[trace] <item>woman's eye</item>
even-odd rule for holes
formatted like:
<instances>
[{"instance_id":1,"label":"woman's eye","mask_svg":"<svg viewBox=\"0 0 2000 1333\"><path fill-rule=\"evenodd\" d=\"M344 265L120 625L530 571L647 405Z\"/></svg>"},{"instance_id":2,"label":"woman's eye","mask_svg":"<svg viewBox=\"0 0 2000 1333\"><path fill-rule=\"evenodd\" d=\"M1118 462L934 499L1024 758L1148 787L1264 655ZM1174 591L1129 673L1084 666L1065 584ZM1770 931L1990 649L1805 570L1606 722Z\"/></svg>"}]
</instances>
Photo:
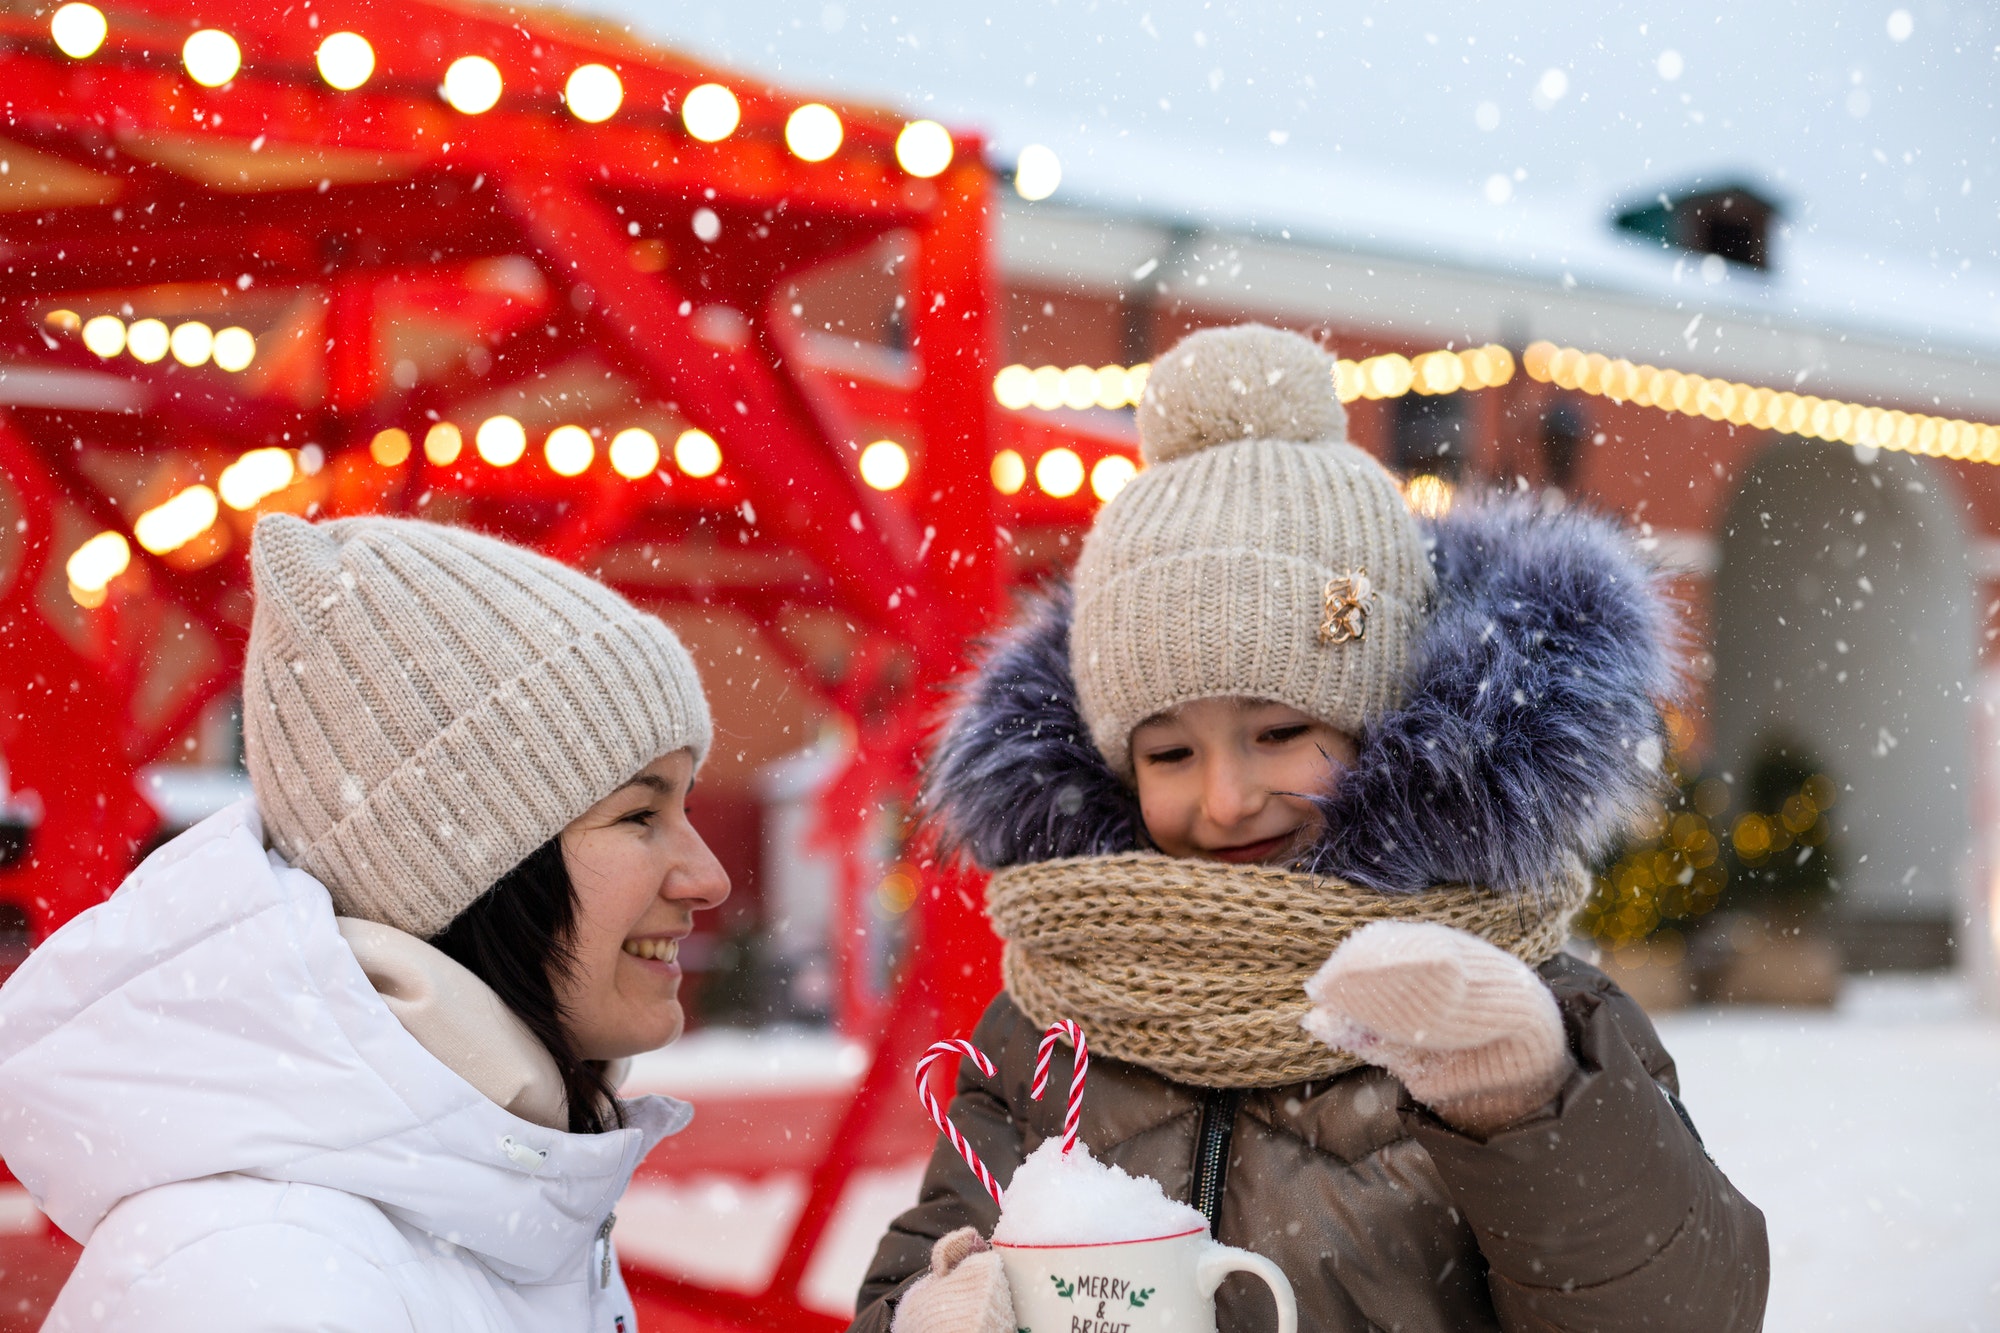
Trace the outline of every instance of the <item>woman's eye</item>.
<instances>
[{"instance_id":1,"label":"woman's eye","mask_svg":"<svg viewBox=\"0 0 2000 1333\"><path fill-rule=\"evenodd\" d=\"M1263 733L1262 738L1266 743L1282 744L1298 738L1306 733L1310 728L1304 724L1295 724L1269 729Z\"/></svg>"},{"instance_id":2,"label":"woman's eye","mask_svg":"<svg viewBox=\"0 0 2000 1333\"><path fill-rule=\"evenodd\" d=\"M642 825L650 825L655 817L655 812L649 808L633 811L618 822Z\"/></svg>"}]
</instances>

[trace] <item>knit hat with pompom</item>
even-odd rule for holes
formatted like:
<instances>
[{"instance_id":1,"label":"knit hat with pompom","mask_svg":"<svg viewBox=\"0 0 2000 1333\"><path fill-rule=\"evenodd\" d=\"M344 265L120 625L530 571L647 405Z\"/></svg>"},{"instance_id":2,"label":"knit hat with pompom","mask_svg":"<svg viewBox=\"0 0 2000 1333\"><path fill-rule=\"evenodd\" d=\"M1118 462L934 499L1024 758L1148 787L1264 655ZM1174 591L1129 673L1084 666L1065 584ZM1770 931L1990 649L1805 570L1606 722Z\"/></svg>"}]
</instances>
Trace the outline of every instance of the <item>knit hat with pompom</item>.
<instances>
[{"instance_id":1,"label":"knit hat with pompom","mask_svg":"<svg viewBox=\"0 0 2000 1333\"><path fill-rule=\"evenodd\" d=\"M1330 355L1300 335L1254 324L1193 333L1156 361L1136 412L1145 468L1098 515L1077 562L1070 650L1081 710L1095 745L1117 772L1131 778L1130 735L1140 721L1198 698L1233 695L1274 700L1356 734L1397 701L1413 639L1436 586L1421 534L1392 477L1373 457L1348 443Z\"/></svg>"}]
</instances>

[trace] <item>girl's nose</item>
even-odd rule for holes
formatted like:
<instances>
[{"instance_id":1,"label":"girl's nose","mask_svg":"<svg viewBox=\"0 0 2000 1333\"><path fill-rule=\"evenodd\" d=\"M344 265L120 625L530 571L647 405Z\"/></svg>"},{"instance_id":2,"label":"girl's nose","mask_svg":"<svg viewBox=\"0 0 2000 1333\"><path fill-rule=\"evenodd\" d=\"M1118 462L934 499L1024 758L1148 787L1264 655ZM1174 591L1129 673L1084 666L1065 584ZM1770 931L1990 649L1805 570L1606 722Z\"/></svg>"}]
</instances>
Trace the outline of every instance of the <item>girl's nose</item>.
<instances>
[{"instance_id":1,"label":"girl's nose","mask_svg":"<svg viewBox=\"0 0 2000 1333\"><path fill-rule=\"evenodd\" d=\"M1259 812L1265 795L1250 779L1250 775L1232 757L1218 756L1210 761L1205 771L1203 801L1204 813L1212 823L1222 828L1232 827Z\"/></svg>"}]
</instances>

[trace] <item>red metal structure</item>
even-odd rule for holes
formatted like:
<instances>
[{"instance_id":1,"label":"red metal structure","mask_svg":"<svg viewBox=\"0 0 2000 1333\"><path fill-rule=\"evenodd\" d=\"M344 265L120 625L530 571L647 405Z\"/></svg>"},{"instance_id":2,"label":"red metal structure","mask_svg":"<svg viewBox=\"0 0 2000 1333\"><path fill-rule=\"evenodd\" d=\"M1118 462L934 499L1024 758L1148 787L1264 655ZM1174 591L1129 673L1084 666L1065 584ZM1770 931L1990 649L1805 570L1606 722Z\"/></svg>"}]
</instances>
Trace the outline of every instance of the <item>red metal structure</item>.
<instances>
[{"instance_id":1,"label":"red metal structure","mask_svg":"<svg viewBox=\"0 0 2000 1333\"><path fill-rule=\"evenodd\" d=\"M108 34L80 58L57 49L47 12L0 7L0 149L13 190L0 199L0 742L14 787L40 804L26 856L0 874L0 893L37 939L114 887L157 826L134 780L231 685L248 625L246 538L258 512L400 513L472 523L601 573L645 604L732 606L857 721L859 746L822 819L835 830L906 786L931 695L996 606L1007 573L988 470L996 445L991 183L976 137L956 134L951 165L925 179L898 165L899 115L845 107L837 152L813 162L786 148L788 115L805 101L546 14L448 4L315 0L283 9L235 1L126 0L108 12ZM657 1327L836 1327L800 1304L799 1284L849 1176L885 1133L916 1051L937 1034L966 1030L996 985L995 948L972 889L926 867L919 936L867 1074L811 1172L811 1193L771 1288L740 1299L637 1273L632 1283ZM801 276L888 239L915 255L901 283L908 354L878 371L829 360L786 297ZM140 348L140 321L191 316L254 329L257 361L237 372ZM706 432L722 454L717 470L660 463L630 478L607 465L603 448L628 425ZM913 463L906 483L877 491L856 472L863 425L894 428ZM441 97L440 77L464 56L488 60L501 79L497 106L468 115ZM681 116L689 90L713 81L734 92L741 123L717 143L690 134ZM315 68L321 42L336 32L365 37L375 64L362 87L339 92ZM585 123L564 100L565 81L585 65L614 70L624 100L604 123ZM65 562L95 532L131 537L129 569L80 589ZM278 450L292 480L238 508L223 473L251 450ZM182 45L197 28L229 33L242 65L215 88L195 82ZM841 628L843 670L831 678L785 626L801 609ZM169 538L149 541L138 516L200 487L217 488ZM479 422L509 413L528 422L525 454L474 449ZM574 461L536 447L556 420L593 434L579 471ZM86 345L85 322L108 315L133 350Z\"/></svg>"}]
</instances>

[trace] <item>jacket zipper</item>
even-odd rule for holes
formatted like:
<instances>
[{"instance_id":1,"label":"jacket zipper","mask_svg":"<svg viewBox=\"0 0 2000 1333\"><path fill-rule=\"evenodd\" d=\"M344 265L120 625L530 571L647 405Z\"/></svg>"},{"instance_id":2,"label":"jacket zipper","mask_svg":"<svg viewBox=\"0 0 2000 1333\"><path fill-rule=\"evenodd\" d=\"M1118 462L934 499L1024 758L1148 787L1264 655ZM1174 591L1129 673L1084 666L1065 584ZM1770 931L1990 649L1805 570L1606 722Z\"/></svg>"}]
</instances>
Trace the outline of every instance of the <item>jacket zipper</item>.
<instances>
[{"instance_id":1,"label":"jacket zipper","mask_svg":"<svg viewBox=\"0 0 2000 1333\"><path fill-rule=\"evenodd\" d=\"M600 1290L608 1288L612 1273L612 1256L611 1233L616 1220L616 1213L607 1216L597 1232L597 1244L601 1247Z\"/></svg>"},{"instance_id":2,"label":"jacket zipper","mask_svg":"<svg viewBox=\"0 0 2000 1333\"><path fill-rule=\"evenodd\" d=\"M1207 1220L1211 1236L1218 1236L1220 1207L1226 1187L1229 1153L1234 1123L1243 1095L1241 1089L1213 1089L1206 1093L1197 1137L1191 1203Z\"/></svg>"}]
</instances>

